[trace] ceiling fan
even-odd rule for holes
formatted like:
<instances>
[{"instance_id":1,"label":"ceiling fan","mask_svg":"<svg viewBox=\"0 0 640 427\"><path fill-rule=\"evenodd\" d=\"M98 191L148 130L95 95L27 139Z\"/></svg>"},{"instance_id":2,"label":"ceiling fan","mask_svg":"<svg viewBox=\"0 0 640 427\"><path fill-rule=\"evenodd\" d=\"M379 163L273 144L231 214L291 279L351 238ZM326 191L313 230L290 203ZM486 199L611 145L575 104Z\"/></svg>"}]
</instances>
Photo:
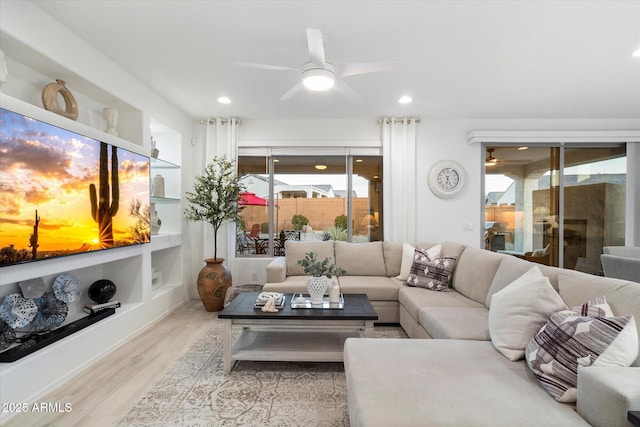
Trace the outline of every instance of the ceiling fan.
<instances>
[{"instance_id":1,"label":"ceiling fan","mask_svg":"<svg viewBox=\"0 0 640 427\"><path fill-rule=\"evenodd\" d=\"M343 77L384 71L392 68L399 63L393 62L371 63L353 63L333 64L325 59L324 41L321 29L307 28L307 40L309 59L301 68L245 62L236 62L236 65L249 68L277 71L297 71L301 73L301 81L282 95L280 100L285 101L290 99L304 87L312 91L324 91L332 89L352 99L357 100L361 99L360 95L344 82Z\"/></svg>"},{"instance_id":2,"label":"ceiling fan","mask_svg":"<svg viewBox=\"0 0 640 427\"><path fill-rule=\"evenodd\" d=\"M494 148L487 148L487 156L485 160L485 166L492 166L497 164L497 157L496 159L493 155Z\"/></svg>"}]
</instances>

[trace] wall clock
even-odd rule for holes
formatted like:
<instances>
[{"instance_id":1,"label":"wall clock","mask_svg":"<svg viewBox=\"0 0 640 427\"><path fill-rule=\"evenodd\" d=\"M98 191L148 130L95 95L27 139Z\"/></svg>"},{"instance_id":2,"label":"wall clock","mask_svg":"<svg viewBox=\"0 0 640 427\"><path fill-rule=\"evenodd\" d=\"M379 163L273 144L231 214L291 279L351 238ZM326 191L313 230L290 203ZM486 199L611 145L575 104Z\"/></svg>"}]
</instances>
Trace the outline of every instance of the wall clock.
<instances>
[{"instance_id":1,"label":"wall clock","mask_svg":"<svg viewBox=\"0 0 640 427\"><path fill-rule=\"evenodd\" d=\"M463 190L465 183L465 175L464 170L460 164L452 160L443 160L434 164L430 170L428 178L428 184L432 192L439 197L444 198L451 198L456 196Z\"/></svg>"}]
</instances>

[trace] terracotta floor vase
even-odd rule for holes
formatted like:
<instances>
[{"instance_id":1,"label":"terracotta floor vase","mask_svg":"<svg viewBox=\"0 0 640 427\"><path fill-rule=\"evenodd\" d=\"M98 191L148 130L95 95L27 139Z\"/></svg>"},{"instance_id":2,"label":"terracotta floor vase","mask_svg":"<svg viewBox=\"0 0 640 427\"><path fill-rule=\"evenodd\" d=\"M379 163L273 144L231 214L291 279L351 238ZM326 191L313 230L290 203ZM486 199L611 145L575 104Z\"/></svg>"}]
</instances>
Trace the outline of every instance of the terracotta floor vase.
<instances>
[{"instance_id":1,"label":"terracotta floor vase","mask_svg":"<svg viewBox=\"0 0 640 427\"><path fill-rule=\"evenodd\" d=\"M223 264L224 258L213 259L209 258L204 260L206 264L201 270L198 276L197 283L198 292L201 300L206 310L212 312L223 310L225 295L227 290L232 284L232 276L228 268Z\"/></svg>"}]
</instances>

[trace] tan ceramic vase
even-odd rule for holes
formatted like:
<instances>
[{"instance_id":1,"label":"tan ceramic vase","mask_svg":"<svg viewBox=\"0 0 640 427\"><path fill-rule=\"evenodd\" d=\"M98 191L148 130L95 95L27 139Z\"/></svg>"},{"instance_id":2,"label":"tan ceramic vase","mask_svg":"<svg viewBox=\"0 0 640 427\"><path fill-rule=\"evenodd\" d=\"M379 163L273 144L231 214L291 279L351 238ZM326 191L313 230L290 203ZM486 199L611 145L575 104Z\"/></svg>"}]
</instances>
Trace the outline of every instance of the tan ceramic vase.
<instances>
[{"instance_id":1,"label":"tan ceramic vase","mask_svg":"<svg viewBox=\"0 0 640 427\"><path fill-rule=\"evenodd\" d=\"M206 310L210 312L216 312L222 310L224 306L224 301L227 289L232 286L232 277L230 272L227 267L223 264L225 258L220 258L214 259L210 258L204 260L206 264L201 270L198 276L197 283L197 287L200 298Z\"/></svg>"}]
</instances>

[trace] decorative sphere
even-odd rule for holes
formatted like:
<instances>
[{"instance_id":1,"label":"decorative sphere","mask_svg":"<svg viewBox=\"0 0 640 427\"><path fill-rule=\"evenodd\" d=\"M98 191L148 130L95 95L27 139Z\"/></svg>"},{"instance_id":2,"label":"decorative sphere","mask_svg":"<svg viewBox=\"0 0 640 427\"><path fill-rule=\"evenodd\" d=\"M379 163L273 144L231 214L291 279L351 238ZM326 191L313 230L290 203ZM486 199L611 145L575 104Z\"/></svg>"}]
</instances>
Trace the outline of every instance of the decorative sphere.
<instances>
[{"instance_id":1,"label":"decorative sphere","mask_svg":"<svg viewBox=\"0 0 640 427\"><path fill-rule=\"evenodd\" d=\"M111 281L106 279L101 279L91 284L88 290L88 295L91 300L99 304L105 303L109 301L115 294L117 289L115 284Z\"/></svg>"}]
</instances>

